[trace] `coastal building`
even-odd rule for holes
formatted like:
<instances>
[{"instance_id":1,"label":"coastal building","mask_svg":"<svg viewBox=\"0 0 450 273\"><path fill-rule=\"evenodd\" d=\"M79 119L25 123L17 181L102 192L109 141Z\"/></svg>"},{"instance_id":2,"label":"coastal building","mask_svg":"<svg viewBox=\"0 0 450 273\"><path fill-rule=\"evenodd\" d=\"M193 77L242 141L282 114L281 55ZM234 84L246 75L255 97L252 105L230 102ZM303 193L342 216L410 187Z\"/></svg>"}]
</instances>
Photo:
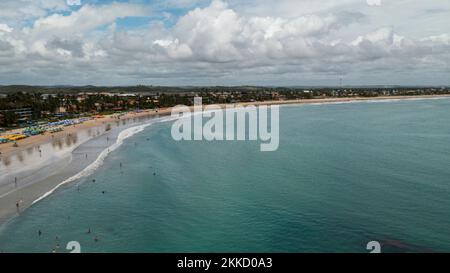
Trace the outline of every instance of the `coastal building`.
<instances>
[{"instance_id":1,"label":"coastal building","mask_svg":"<svg viewBox=\"0 0 450 273\"><path fill-rule=\"evenodd\" d=\"M14 109L0 110L0 121L2 125L3 123L7 117L12 115L15 117L13 118L17 124L22 124L26 123L32 119L33 113L33 109L29 108L17 108L19 109Z\"/></svg>"},{"instance_id":2,"label":"coastal building","mask_svg":"<svg viewBox=\"0 0 450 273\"><path fill-rule=\"evenodd\" d=\"M0 110L0 115L1 113L4 118L8 113L13 113L16 117L18 119L16 119L18 123L26 123L26 122L31 120L32 118L33 111L32 108L17 108L19 109L14 109Z\"/></svg>"},{"instance_id":3,"label":"coastal building","mask_svg":"<svg viewBox=\"0 0 450 273\"><path fill-rule=\"evenodd\" d=\"M114 97L116 94L109 92L103 92L99 93L99 95L104 96L110 97Z\"/></svg>"},{"instance_id":4,"label":"coastal building","mask_svg":"<svg viewBox=\"0 0 450 273\"><path fill-rule=\"evenodd\" d=\"M67 112L67 108L65 107L60 106L60 108L59 106L56 112L59 113L66 113Z\"/></svg>"},{"instance_id":5,"label":"coastal building","mask_svg":"<svg viewBox=\"0 0 450 273\"><path fill-rule=\"evenodd\" d=\"M58 96L55 94L42 94L41 96L44 100L48 100L50 98L55 98Z\"/></svg>"},{"instance_id":6,"label":"coastal building","mask_svg":"<svg viewBox=\"0 0 450 273\"><path fill-rule=\"evenodd\" d=\"M125 93L124 94L120 94L116 95L119 97L123 97L132 98L137 97L137 94L129 93Z\"/></svg>"}]
</instances>

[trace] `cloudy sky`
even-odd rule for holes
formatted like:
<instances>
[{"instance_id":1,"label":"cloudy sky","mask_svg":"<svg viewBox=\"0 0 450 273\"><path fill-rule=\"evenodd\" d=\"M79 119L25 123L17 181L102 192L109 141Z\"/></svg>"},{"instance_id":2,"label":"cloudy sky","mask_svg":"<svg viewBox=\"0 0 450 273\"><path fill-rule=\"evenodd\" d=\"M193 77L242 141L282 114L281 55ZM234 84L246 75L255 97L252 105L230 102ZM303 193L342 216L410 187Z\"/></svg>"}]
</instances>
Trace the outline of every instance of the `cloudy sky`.
<instances>
[{"instance_id":1,"label":"cloudy sky","mask_svg":"<svg viewBox=\"0 0 450 273\"><path fill-rule=\"evenodd\" d=\"M56 85L64 84L79 85L133 85L137 84L172 85L338 85L340 77L346 85L400 84L407 85L450 85L450 0L444 0L204 0L132 0L128 1L90 0L0 0L0 85L13 84Z\"/></svg>"}]
</instances>

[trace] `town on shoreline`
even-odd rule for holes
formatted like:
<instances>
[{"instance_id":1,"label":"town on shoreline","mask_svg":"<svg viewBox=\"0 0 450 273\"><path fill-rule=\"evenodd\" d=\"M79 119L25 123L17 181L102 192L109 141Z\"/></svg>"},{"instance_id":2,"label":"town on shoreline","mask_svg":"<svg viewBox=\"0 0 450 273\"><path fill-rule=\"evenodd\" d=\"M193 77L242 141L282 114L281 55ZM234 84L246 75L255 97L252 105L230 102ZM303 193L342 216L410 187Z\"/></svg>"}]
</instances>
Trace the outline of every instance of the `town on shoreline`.
<instances>
[{"instance_id":1,"label":"town on shoreline","mask_svg":"<svg viewBox=\"0 0 450 273\"><path fill-rule=\"evenodd\" d=\"M10 106L23 107L27 106L31 109L17 113L17 123L0 133L0 139L7 135L18 136L23 135L23 139L11 141L0 145L0 168L11 171L4 176L4 185L0 200L0 224L19 211L23 211L46 193L55 190L66 178L58 178L59 173L54 169L57 174L56 179L36 179L32 176L31 182L24 182L23 177L25 173L22 168L31 161L35 161L42 165L49 164L42 156L52 155L54 147L61 153L62 148L57 143L65 143L64 156L72 156L72 151L84 143L97 138L108 143L114 143L115 139L111 134L121 128L125 128L134 124L155 118L171 115L174 106L182 104L192 106L195 97L200 96L206 102L204 106L214 104L222 108L232 105L248 106L271 105L342 103L361 101L367 101L425 99L433 99L450 98L450 90L446 88L430 88L411 91L383 90L376 93L348 92L343 95L331 95L323 94L318 90L299 90L294 93L288 93L277 91L266 93L259 91L245 92L217 92L159 93L155 94L141 93L102 92L98 93L83 92L65 93L35 93L31 92L9 93L0 99L3 108L6 102ZM84 154L75 160L73 166L78 166L82 160L86 165L92 162L103 149L97 149L91 155ZM66 141L87 133L88 137L77 141ZM24 155L34 151L39 153L24 160ZM2 113L14 113L14 111L3 111ZM72 167L66 167L73 171Z\"/></svg>"},{"instance_id":2,"label":"town on shoreline","mask_svg":"<svg viewBox=\"0 0 450 273\"><path fill-rule=\"evenodd\" d=\"M0 130L23 127L27 127L43 120L53 122L65 120L71 118L90 117L101 114L110 114L137 110L165 108L181 105L193 106L195 97L202 97L204 104L223 104L251 102L341 98L354 98L358 97L373 98L384 96L405 96L438 95L450 94L450 87L361 87L337 88L325 87L321 88L285 87L254 87L250 86L232 87L165 87L143 86L119 87L108 87L86 86L82 87L64 86L60 87L22 86L17 85L13 86L0 86Z\"/></svg>"},{"instance_id":3,"label":"town on shoreline","mask_svg":"<svg viewBox=\"0 0 450 273\"><path fill-rule=\"evenodd\" d=\"M88 121L112 116L118 118L129 113L137 113L151 111L155 113L179 105L193 106L195 97L202 97L204 104L269 103L286 103L302 101L304 103L329 100L398 98L420 96L441 96L450 94L450 87L383 87L335 88L267 87L252 87L248 86L238 87L163 87L144 86L124 87L96 87L92 86L80 87L49 87L27 86L0 86L0 144L11 142L16 146L18 141L29 137L48 133L53 134L63 131L64 127L76 125Z\"/></svg>"}]
</instances>

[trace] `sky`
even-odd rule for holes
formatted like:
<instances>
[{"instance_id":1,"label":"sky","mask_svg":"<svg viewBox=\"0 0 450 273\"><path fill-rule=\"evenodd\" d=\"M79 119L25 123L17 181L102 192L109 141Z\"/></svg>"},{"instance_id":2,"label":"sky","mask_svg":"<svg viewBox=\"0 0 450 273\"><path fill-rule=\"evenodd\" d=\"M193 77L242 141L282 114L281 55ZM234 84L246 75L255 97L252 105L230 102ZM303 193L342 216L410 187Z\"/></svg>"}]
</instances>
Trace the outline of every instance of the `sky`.
<instances>
[{"instance_id":1,"label":"sky","mask_svg":"<svg viewBox=\"0 0 450 273\"><path fill-rule=\"evenodd\" d=\"M132 0L128 1L92 0L0 0L0 85L18 84L37 85L154 85L177 86L253 85L266 86L337 86L341 81L345 85L450 85L450 0L444 0L249 0Z\"/></svg>"}]
</instances>

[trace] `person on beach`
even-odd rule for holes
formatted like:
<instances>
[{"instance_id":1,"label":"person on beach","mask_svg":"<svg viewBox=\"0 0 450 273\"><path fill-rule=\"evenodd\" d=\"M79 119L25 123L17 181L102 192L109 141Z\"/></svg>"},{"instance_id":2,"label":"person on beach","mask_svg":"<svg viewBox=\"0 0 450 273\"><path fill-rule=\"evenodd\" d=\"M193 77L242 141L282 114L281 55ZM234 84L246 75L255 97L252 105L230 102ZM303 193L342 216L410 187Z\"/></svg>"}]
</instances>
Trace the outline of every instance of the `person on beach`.
<instances>
[{"instance_id":1,"label":"person on beach","mask_svg":"<svg viewBox=\"0 0 450 273\"><path fill-rule=\"evenodd\" d=\"M41 230L38 230L38 235L40 238L42 234Z\"/></svg>"}]
</instances>

